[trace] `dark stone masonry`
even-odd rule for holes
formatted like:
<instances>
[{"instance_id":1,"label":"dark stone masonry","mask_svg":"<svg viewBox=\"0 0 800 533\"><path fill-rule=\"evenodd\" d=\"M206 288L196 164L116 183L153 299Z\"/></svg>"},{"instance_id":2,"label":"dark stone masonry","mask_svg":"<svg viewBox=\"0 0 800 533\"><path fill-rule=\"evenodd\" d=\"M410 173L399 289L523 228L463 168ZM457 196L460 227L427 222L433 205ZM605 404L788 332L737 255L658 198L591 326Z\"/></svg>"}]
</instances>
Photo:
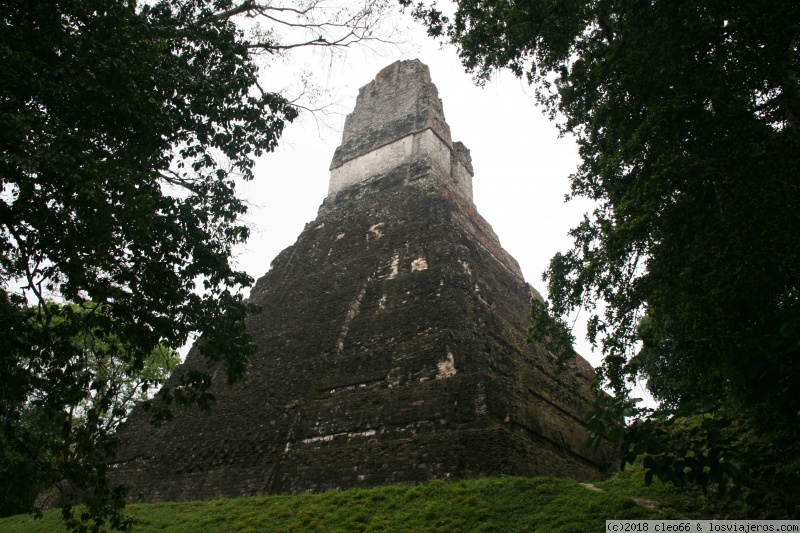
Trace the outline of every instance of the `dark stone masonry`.
<instances>
[{"instance_id":1,"label":"dark stone masonry","mask_svg":"<svg viewBox=\"0 0 800 533\"><path fill-rule=\"evenodd\" d=\"M522 278L517 262L502 249L496 235L472 204L469 150L453 141L427 67L415 60L392 64L362 89L332 166L331 189L315 220L306 226L295 244L282 252L252 290L251 299L264 310L247 322L260 351L252 358L247 382L229 386L220 368L211 388L217 399L212 412L175 408L174 420L157 429L149 425L147 413L136 409L122 431L122 445L113 469L114 481L130 484L130 501L173 501L372 486L381 484L508 474L566 476L584 480L599 479L613 467L614 451L610 444L587 448L586 414L590 407L590 365L581 358L569 369L556 373L542 347L524 342L531 297L540 297ZM194 350L176 373L206 365Z\"/></svg>"}]
</instances>

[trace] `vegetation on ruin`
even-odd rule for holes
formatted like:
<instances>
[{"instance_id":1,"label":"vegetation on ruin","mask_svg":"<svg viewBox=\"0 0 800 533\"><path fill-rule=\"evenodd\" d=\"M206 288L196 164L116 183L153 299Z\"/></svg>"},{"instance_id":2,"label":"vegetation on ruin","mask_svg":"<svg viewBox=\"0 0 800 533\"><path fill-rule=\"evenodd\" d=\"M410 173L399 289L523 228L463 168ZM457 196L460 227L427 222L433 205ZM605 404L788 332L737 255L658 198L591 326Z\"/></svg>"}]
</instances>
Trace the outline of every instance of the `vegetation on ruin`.
<instances>
[{"instance_id":1,"label":"vegetation on ruin","mask_svg":"<svg viewBox=\"0 0 800 533\"><path fill-rule=\"evenodd\" d=\"M430 34L456 44L465 67L479 82L506 68L535 86L540 104L562 131L577 140L582 161L571 178L572 196L593 199L598 206L571 231L575 246L553 258L544 278L549 282L550 309L534 309L535 337L569 353L567 317L580 308L590 312L589 339L604 351L600 382L616 394L614 401L603 398L594 419L597 433L622 416L634 417L624 437L628 461L645 452L652 475L677 483L751 490L753 499L769 497L800 513L800 245L800 133L800 4L791 1L535 0L523 3L500 0L457 0L449 17L433 3L402 0L429 29ZM654 412L638 407L630 392L636 379L644 379L661 407Z\"/></svg>"},{"instance_id":2,"label":"vegetation on ruin","mask_svg":"<svg viewBox=\"0 0 800 533\"><path fill-rule=\"evenodd\" d=\"M544 477L493 477L453 482L433 481L415 486L399 485L312 494L284 495L192 502L141 504L131 505L126 509L135 520L133 533L156 531L252 532L257 531L416 531L420 532L515 531L579 532L603 530L605 519L757 518L778 518L781 514L771 514L770 510L749 508L745 503L723 498L706 498L699 489L678 488L656 482L646 487L641 466L635 465L603 482L596 483L593 490L572 480ZM0 529L22 533L64 530L57 511L47 511L41 520L22 515L0 520Z\"/></svg>"}]
</instances>

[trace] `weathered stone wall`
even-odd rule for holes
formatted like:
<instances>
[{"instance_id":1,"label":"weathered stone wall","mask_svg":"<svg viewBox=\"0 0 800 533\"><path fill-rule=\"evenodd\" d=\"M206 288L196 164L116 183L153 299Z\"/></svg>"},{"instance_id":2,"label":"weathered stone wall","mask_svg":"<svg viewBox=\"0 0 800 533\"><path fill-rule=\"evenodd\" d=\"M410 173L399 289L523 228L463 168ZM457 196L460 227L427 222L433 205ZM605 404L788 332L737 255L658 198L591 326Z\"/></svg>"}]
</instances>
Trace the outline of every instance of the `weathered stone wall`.
<instances>
[{"instance_id":1,"label":"weathered stone wall","mask_svg":"<svg viewBox=\"0 0 800 533\"><path fill-rule=\"evenodd\" d=\"M503 250L492 228L477 212L471 200L472 165L468 150L460 143L451 144L438 97L423 64L404 62L385 68L374 82L362 89L356 109L350 116L334 169L350 168L357 180L337 182L322 205L317 219L306 226L295 244L282 252L252 290L251 298L264 312L248 319L248 328L259 348L250 365L247 382L229 386L221 369L216 369L211 391L218 400L210 413L176 407L174 420L157 429L149 426L145 412L136 410L121 431L122 446L112 470L115 481L129 483L134 501L185 500L376 485L386 483L500 474L548 474L595 480L614 467L614 448L607 443L597 448L586 448L586 417L592 397L589 385L591 367L580 357L570 370L556 372L542 347L524 342L531 297L542 298L524 281L517 262ZM193 349L170 383L190 368L206 369L198 352ZM388 126L379 126L366 110L383 114ZM402 100L396 107L389 106L389 96Z\"/></svg>"},{"instance_id":2,"label":"weathered stone wall","mask_svg":"<svg viewBox=\"0 0 800 533\"><path fill-rule=\"evenodd\" d=\"M453 143L453 147L451 161L451 176L454 181L456 189L460 191L462 196L472 201L473 197L472 180L474 173L470 151L463 143L458 141Z\"/></svg>"},{"instance_id":3,"label":"weathered stone wall","mask_svg":"<svg viewBox=\"0 0 800 533\"><path fill-rule=\"evenodd\" d=\"M420 132L408 135L396 141L381 146L371 151L349 160L331 170L328 194L334 194L343 189L390 171L394 169L414 162L426 172L432 172L444 178L450 176L454 172L459 172L458 178L463 184L463 194L471 198L471 176L464 177L463 164L454 159L452 150L429 128Z\"/></svg>"},{"instance_id":4,"label":"weathered stone wall","mask_svg":"<svg viewBox=\"0 0 800 533\"><path fill-rule=\"evenodd\" d=\"M336 149L330 168L331 172L328 195L332 195L343 189L412 162L425 173L432 173L452 181L457 191L465 198L472 201L472 171L469 150L460 142L453 143L436 87L431 81L429 68L417 60L397 62L383 69L374 80L360 89L355 108L345 121L342 144Z\"/></svg>"},{"instance_id":5,"label":"weathered stone wall","mask_svg":"<svg viewBox=\"0 0 800 533\"><path fill-rule=\"evenodd\" d=\"M433 175L408 181L403 175L390 175L350 189L305 229L296 244L281 253L253 291L252 298L264 311L249 320L249 328L260 349L252 361L247 383L227 386L222 372L212 387L218 401L211 413L179 409L174 421L158 429L147 426L145 413L135 412L125 430L125 441L115 471L132 485L132 497L146 500L177 500L324 489L496 474L549 474L586 479L598 479L612 466L612 447L586 448L585 418L591 399L587 378L582 372L555 372L542 348L524 342L530 299L529 289L519 275L492 252L486 223L475 212L465 212L460 194ZM180 371L202 363L193 351Z\"/></svg>"},{"instance_id":6,"label":"weathered stone wall","mask_svg":"<svg viewBox=\"0 0 800 533\"><path fill-rule=\"evenodd\" d=\"M429 129L433 130L448 146L452 146L450 130L444 118L443 107L436 88L431 79L428 67L417 60L395 62L381 70L374 80L360 89L353 112L346 117L342 142L335 152L330 168L335 168L350 160L403 137Z\"/></svg>"}]
</instances>

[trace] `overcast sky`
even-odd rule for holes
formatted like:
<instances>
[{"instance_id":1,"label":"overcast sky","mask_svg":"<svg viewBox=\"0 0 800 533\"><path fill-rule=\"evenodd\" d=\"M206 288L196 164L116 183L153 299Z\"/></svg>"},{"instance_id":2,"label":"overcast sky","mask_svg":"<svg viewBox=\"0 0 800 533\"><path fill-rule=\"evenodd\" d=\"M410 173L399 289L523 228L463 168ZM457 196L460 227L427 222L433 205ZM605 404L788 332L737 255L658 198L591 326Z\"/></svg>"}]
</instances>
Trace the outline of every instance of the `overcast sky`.
<instances>
[{"instance_id":1,"label":"overcast sky","mask_svg":"<svg viewBox=\"0 0 800 533\"><path fill-rule=\"evenodd\" d=\"M263 68L262 84L269 90L285 90L288 95L296 95L299 90L291 85L305 68L312 73L312 80L323 92L319 102L334 102L324 117L325 126L308 113L297 123L289 125L277 151L262 157L256 166L256 180L241 187L240 192L251 204L246 219L252 230L250 241L237 252L237 264L256 279L265 274L273 258L283 249L293 244L305 225L314 219L327 191L330 164L335 148L340 144L344 118L353 108L359 88L371 81L381 69L397 60L418 58L430 68L432 79L438 89L453 141L462 141L471 151L474 170L474 201L480 213L492 226L505 249L519 262L526 280L545 296L547 288L540 278L554 252L567 250L572 242L567 233L592 206L589 202L574 200L565 204L564 197L569 189L568 176L578 165L577 149L572 138L559 138L556 128L535 105L531 88L508 73L501 74L482 88L477 87L461 65L453 46L442 49L410 20L400 22L409 26L404 45L377 50L353 49L344 57L336 59L311 53L296 54L287 60L270 60ZM585 312L576 325L577 349L596 367L600 354L592 353L584 337Z\"/></svg>"}]
</instances>

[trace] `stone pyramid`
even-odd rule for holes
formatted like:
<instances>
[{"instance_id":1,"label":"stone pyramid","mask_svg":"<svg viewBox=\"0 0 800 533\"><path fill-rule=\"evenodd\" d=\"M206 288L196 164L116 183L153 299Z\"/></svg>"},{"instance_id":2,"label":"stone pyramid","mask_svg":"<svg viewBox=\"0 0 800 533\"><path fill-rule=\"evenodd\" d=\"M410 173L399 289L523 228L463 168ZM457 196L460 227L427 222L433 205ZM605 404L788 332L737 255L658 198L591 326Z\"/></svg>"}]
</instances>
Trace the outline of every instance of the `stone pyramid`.
<instances>
[{"instance_id":1,"label":"stone pyramid","mask_svg":"<svg viewBox=\"0 0 800 533\"><path fill-rule=\"evenodd\" d=\"M354 111L346 119L342 143L333 156L329 191L316 219L305 227L295 244L284 250L254 287L250 299L264 309L249 319L248 327L260 351L252 358L247 381L229 387L221 370L211 389L217 400L212 412L176 408L173 421L156 429L148 424L146 412L134 411L122 432L122 443L113 479L129 483L131 500L174 501L329 489L487 475L558 475L587 480L602 477L613 466L613 447L587 448L586 414L590 408L591 366L581 358L568 370L556 372L542 347L524 342L531 298L540 296L524 281L517 262L504 251L489 224L477 212L472 200L472 170L469 149L452 138L427 67L416 60L392 63L360 90ZM176 373L205 366L199 354L192 351Z\"/></svg>"}]
</instances>

